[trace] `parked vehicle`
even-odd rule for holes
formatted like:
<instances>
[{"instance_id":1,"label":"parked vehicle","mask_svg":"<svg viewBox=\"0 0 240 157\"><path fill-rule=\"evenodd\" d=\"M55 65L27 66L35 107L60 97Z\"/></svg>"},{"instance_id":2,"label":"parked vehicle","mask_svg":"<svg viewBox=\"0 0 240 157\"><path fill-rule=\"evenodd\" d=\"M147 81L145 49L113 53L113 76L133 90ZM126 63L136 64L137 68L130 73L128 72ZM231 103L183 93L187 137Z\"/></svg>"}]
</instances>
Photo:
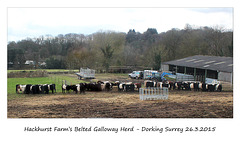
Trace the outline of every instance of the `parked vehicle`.
<instances>
[{"instance_id":1,"label":"parked vehicle","mask_svg":"<svg viewBox=\"0 0 240 157\"><path fill-rule=\"evenodd\" d=\"M129 74L130 79L131 78L138 79L142 79L143 77L143 71L133 71L133 72Z\"/></svg>"}]
</instances>

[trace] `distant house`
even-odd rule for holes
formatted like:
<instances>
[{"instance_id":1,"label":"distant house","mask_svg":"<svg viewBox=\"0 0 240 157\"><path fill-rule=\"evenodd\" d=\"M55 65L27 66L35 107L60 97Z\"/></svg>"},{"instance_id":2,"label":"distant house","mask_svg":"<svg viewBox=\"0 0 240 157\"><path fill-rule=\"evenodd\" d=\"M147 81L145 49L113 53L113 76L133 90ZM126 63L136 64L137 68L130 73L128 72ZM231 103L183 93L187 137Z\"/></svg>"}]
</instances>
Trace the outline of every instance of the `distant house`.
<instances>
[{"instance_id":1,"label":"distant house","mask_svg":"<svg viewBox=\"0 0 240 157\"><path fill-rule=\"evenodd\" d=\"M25 65L35 65L35 62L31 60L26 60Z\"/></svg>"}]
</instances>

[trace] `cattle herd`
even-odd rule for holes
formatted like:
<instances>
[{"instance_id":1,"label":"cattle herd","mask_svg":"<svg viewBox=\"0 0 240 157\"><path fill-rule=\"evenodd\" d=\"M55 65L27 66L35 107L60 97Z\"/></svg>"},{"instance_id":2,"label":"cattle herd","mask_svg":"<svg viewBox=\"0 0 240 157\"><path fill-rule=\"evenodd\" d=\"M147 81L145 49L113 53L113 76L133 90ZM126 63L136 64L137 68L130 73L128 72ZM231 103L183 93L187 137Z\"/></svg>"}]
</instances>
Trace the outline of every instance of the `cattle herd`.
<instances>
[{"instance_id":1,"label":"cattle herd","mask_svg":"<svg viewBox=\"0 0 240 157\"><path fill-rule=\"evenodd\" d=\"M17 84L16 87L16 93L31 94L49 94L49 91L53 92L51 93L56 93L56 89L55 84L43 84L39 85L41 84L35 85L29 84L25 85L21 85Z\"/></svg>"},{"instance_id":2,"label":"cattle herd","mask_svg":"<svg viewBox=\"0 0 240 157\"><path fill-rule=\"evenodd\" d=\"M71 85L63 84L62 87L62 93L70 93L68 92L72 91L76 93L85 93L85 91L111 91L115 85L116 86L118 87L118 91L125 91L127 92L132 91L132 92L136 89L137 89L141 88L141 84L137 83L128 82L124 82L120 83L121 82L117 81L113 83L109 81L97 81L99 82L89 83L80 83L75 85Z\"/></svg>"},{"instance_id":3,"label":"cattle herd","mask_svg":"<svg viewBox=\"0 0 240 157\"><path fill-rule=\"evenodd\" d=\"M141 87L142 87L142 83L123 82L115 81L117 82L103 81L97 81L99 82L89 83L81 83L73 85L62 84L62 93L70 93L70 91L72 91L76 93L81 93L85 94L85 91L111 91L115 85L118 89L118 91L132 92L137 90L138 92ZM177 82L166 81L162 82L156 82L151 80L148 80L144 81L143 86L147 88L150 87L159 87L161 88L166 87L170 90L185 90L204 91L208 91L212 92L217 91L221 92L222 90L222 85L220 84L205 84L207 83L189 81ZM16 85L16 93L33 94L49 94L49 92L53 93L55 92L56 94L56 89L55 84L32 85L31 84L23 85L18 85L20 84Z\"/></svg>"},{"instance_id":4,"label":"cattle herd","mask_svg":"<svg viewBox=\"0 0 240 157\"><path fill-rule=\"evenodd\" d=\"M176 90L174 89L181 90L185 90L204 91L208 91L212 92L217 91L221 92L222 90L222 85L220 84L214 84L204 83L196 81L191 81L173 82L169 81L161 82L156 82L147 80L147 81L144 82L144 86L147 87L158 87L162 88L163 87L167 87L170 91L171 89Z\"/></svg>"}]
</instances>

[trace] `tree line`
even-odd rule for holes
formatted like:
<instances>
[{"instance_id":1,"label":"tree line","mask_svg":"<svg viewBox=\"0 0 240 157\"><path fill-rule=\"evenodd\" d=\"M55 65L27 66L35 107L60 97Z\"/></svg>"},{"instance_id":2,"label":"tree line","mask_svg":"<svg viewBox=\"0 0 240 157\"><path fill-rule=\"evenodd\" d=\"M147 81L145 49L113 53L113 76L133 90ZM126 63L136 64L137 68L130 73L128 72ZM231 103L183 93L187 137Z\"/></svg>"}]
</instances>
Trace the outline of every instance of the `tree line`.
<instances>
[{"instance_id":1,"label":"tree line","mask_svg":"<svg viewBox=\"0 0 240 157\"><path fill-rule=\"evenodd\" d=\"M155 28L148 28L146 32L142 33L137 32L133 29L130 29L127 33L111 31L101 31L88 35L71 33L64 35L60 34L56 36L47 35L36 38L29 38L16 42L12 41L8 43L8 63L12 63L14 68L22 69L26 60L31 60L35 62L35 68L43 68L38 63L42 61L46 62L45 68L54 69L76 69L83 67L103 69L108 70L110 66L140 66L151 67L156 70L160 69L162 62L173 60L195 55L200 55L223 56L233 57L233 32L220 27L194 27L187 24L184 29L176 29L174 28L168 31L160 33L159 34Z\"/></svg>"}]
</instances>

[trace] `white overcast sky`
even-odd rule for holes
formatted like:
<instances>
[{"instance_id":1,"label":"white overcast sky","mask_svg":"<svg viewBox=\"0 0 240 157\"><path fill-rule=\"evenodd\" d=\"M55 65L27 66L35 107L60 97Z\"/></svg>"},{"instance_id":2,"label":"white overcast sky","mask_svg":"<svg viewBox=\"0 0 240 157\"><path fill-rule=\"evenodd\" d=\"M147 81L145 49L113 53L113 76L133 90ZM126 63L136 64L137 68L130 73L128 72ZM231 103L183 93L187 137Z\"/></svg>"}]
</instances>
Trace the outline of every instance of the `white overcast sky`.
<instances>
[{"instance_id":1,"label":"white overcast sky","mask_svg":"<svg viewBox=\"0 0 240 157\"><path fill-rule=\"evenodd\" d=\"M49 34L55 36L59 34L76 33L86 34L85 35L94 33L100 30L110 30L118 32L123 32L127 33L131 28L138 32L143 33L149 28L156 28L159 33L167 31L173 28L183 29L186 24L197 26L207 26L212 27L219 26L228 29L233 29L233 8L229 7L220 8L216 7L210 8L8 8L7 13L8 41L17 41L29 37L31 38Z\"/></svg>"}]
</instances>

